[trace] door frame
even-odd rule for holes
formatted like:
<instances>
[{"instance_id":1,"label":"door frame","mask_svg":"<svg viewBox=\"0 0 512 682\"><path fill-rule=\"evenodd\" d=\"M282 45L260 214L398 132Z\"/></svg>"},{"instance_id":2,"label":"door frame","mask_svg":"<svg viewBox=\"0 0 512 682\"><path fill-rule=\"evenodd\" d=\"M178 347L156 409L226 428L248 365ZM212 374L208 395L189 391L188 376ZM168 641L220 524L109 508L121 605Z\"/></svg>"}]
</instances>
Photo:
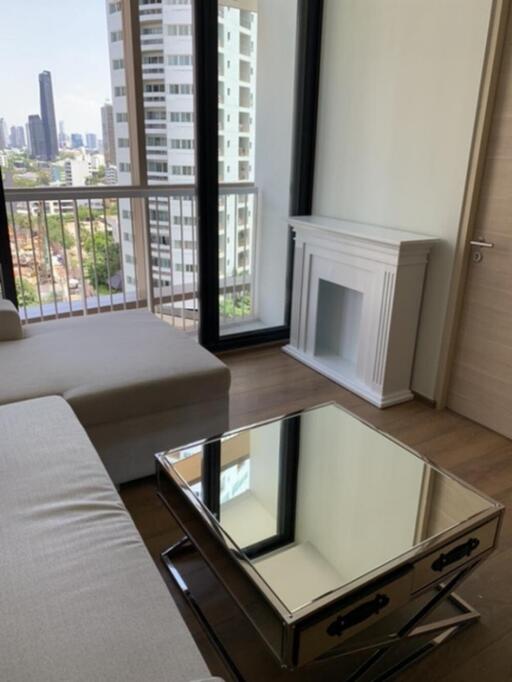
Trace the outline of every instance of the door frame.
<instances>
[{"instance_id":1,"label":"door frame","mask_svg":"<svg viewBox=\"0 0 512 682\"><path fill-rule=\"evenodd\" d=\"M436 407L440 409L446 407L456 345L460 324L469 266L470 243L475 225L485 167L486 156L496 99L497 87L504 49L506 32L511 4L511 0L493 0L490 17L487 41L468 165L459 224L448 302L437 373L434 400Z\"/></svg>"}]
</instances>

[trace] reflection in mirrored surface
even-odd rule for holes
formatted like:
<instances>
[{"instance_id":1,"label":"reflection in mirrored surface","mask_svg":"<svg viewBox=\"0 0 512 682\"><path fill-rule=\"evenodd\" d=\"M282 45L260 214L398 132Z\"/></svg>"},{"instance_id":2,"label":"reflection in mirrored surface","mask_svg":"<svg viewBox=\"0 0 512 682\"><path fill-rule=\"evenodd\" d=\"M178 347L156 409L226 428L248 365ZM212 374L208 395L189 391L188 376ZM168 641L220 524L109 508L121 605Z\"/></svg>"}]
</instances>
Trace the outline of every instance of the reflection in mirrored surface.
<instances>
[{"instance_id":1,"label":"reflection in mirrored surface","mask_svg":"<svg viewBox=\"0 0 512 682\"><path fill-rule=\"evenodd\" d=\"M247 429L201 446L168 454L175 469L207 507L214 513L220 525L291 613L326 593L344 586L440 533L491 507L492 502L430 465L410 451L347 413L336 405L329 405Z\"/></svg>"}]
</instances>

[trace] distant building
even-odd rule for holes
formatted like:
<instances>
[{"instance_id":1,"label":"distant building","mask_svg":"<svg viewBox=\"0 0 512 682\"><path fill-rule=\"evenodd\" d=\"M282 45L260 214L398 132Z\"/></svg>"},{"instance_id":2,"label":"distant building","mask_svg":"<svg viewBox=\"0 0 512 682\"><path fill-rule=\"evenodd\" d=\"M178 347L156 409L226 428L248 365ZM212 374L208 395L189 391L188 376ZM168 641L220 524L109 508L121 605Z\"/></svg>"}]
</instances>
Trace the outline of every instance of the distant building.
<instances>
[{"instance_id":1,"label":"distant building","mask_svg":"<svg viewBox=\"0 0 512 682\"><path fill-rule=\"evenodd\" d=\"M28 119L28 125L30 145L29 145L31 157L37 159L46 159L46 149L43 125L41 118L38 114L30 115Z\"/></svg>"},{"instance_id":2,"label":"distant building","mask_svg":"<svg viewBox=\"0 0 512 682\"><path fill-rule=\"evenodd\" d=\"M87 180L90 176L90 166L89 161L85 158L75 158L56 162L51 165L51 172L52 182L56 182L61 185L72 186L84 186Z\"/></svg>"},{"instance_id":3,"label":"distant building","mask_svg":"<svg viewBox=\"0 0 512 682\"><path fill-rule=\"evenodd\" d=\"M39 76L40 100L41 118L43 129L45 148L45 154L44 158L47 160L54 160L58 155L58 145L56 121L51 74L49 71L43 71Z\"/></svg>"},{"instance_id":4,"label":"distant building","mask_svg":"<svg viewBox=\"0 0 512 682\"><path fill-rule=\"evenodd\" d=\"M33 155L32 154L31 149L31 145L30 134L29 125L28 120L24 127L26 140L26 144L29 156Z\"/></svg>"},{"instance_id":5,"label":"distant building","mask_svg":"<svg viewBox=\"0 0 512 682\"><path fill-rule=\"evenodd\" d=\"M59 131L58 138L59 148L63 149L67 147L68 145L68 138L65 132L65 130L64 121L59 121Z\"/></svg>"},{"instance_id":6,"label":"distant building","mask_svg":"<svg viewBox=\"0 0 512 682\"><path fill-rule=\"evenodd\" d=\"M24 149L26 146L24 128L21 126L12 126L10 130L10 144L11 148L18 149Z\"/></svg>"},{"instance_id":7,"label":"distant building","mask_svg":"<svg viewBox=\"0 0 512 682\"><path fill-rule=\"evenodd\" d=\"M194 84L193 47L193 4L191 0L168 0L165 9L147 10L139 2L140 32L142 56L144 120L146 131L147 175L149 184L193 184L195 179ZM219 182L230 183L252 181L254 177L257 12L236 8L229 5L256 5L245 0L237 3L219 2L218 15L219 48L218 61L220 79L218 85L219 109ZM176 278L184 284L193 286L197 275L197 258L194 233L195 211L192 199L173 199L164 208L159 201L149 200L149 228L151 233L152 281L166 288ZM120 185L131 184L131 172L126 84L123 40L116 39L109 42L118 180ZM250 255L246 248L238 249L240 207L237 196L233 194L220 203L220 243L224 244L223 271L231 273L244 272ZM135 284L133 240L124 237L123 256L127 291ZM163 226L173 226L178 218L180 249L163 252L160 232ZM110 37L122 35L123 19L120 3L111 2L107 20ZM130 237L132 221L129 200L120 199L120 234ZM253 204L249 203L245 215L254 210ZM234 244L236 248L227 248L225 244Z\"/></svg>"},{"instance_id":8,"label":"distant building","mask_svg":"<svg viewBox=\"0 0 512 682\"><path fill-rule=\"evenodd\" d=\"M71 148L76 149L78 149L84 146L83 136L81 134L77 133L71 133Z\"/></svg>"},{"instance_id":9,"label":"distant building","mask_svg":"<svg viewBox=\"0 0 512 682\"><path fill-rule=\"evenodd\" d=\"M118 181L118 175L116 166L108 166L105 170L105 184L110 185L116 185Z\"/></svg>"},{"instance_id":10,"label":"distant building","mask_svg":"<svg viewBox=\"0 0 512 682\"><path fill-rule=\"evenodd\" d=\"M109 103L105 103L101 108L102 133L103 145L103 154L104 152L106 166L116 165L116 152L115 133L113 111L113 106Z\"/></svg>"},{"instance_id":11,"label":"distant building","mask_svg":"<svg viewBox=\"0 0 512 682\"><path fill-rule=\"evenodd\" d=\"M91 172L97 172L100 168L105 166L105 159L103 154L98 153L94 153L89 156L89 161Z\"/></svg>"},{"instance_id":12,"label":"distant building","mask_svg":"<svg viewBox=\"0 0 512 682\"><path fill-rule=\"evenodd\" d=\"M3 150L7 148L8 144L7 124L3 118L0 118L0 150Z\"/></svg>"},{"instance_id":13,"label":"distant building","mask_svg":"<svg viewBox=\"0 0 512 682\"><path fill-rule=\"evenodd\" d=\"M92 133L86 133L85 137L86 143L86 148L91 151L94 151L98 149L98 139L96 134Z\"/></svg>"}]
</instances>

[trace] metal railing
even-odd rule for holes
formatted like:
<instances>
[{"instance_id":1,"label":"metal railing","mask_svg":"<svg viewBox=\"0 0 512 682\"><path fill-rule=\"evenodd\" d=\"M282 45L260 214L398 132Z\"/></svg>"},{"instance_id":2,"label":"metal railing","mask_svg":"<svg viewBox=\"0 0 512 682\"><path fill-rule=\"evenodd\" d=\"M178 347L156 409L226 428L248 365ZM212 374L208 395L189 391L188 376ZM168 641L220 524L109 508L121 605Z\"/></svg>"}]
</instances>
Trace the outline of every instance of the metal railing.
<instances>
[{"instance_id":1,"label":"metal railing","mask_svg":"<svg viewBox=\"0 0 512 682\"><path fill-rule=\"evenodd\" d=\"M21 316L25 323L142 307L148 307L175 326L191 331L197 330L199 305L198 288L198 252L195 187L191 184L141 187L117 186L10 189L5 191L9 234ZM252 183L221 184L219 195L219 254L220 328L255 319L255 272L258 190Z\"/></svg>"}]
</instances>

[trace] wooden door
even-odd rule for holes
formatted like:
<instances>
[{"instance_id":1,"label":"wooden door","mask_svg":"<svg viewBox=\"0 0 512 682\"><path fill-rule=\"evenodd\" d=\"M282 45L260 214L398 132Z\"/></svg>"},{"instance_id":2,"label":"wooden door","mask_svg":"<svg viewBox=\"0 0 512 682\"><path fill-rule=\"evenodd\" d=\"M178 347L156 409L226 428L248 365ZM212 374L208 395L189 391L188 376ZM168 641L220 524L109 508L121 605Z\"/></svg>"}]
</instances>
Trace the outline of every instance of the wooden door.
<instances>
[{"instance_id":1,"label":"wooden door","mask_svg":"<svg viewBox=\"0 0 512 682\"><path fill-rule=\"evenodd\" d=\"M493 248L472 247L463 303L462 313L448 395L448 407L492 429L512 438L512 20L508 21L504 51L497 86L496 99L487 149L485 167L473 237L477 241L481 235L486 241L494 244Z\"/></svg>"}]
</instances>

